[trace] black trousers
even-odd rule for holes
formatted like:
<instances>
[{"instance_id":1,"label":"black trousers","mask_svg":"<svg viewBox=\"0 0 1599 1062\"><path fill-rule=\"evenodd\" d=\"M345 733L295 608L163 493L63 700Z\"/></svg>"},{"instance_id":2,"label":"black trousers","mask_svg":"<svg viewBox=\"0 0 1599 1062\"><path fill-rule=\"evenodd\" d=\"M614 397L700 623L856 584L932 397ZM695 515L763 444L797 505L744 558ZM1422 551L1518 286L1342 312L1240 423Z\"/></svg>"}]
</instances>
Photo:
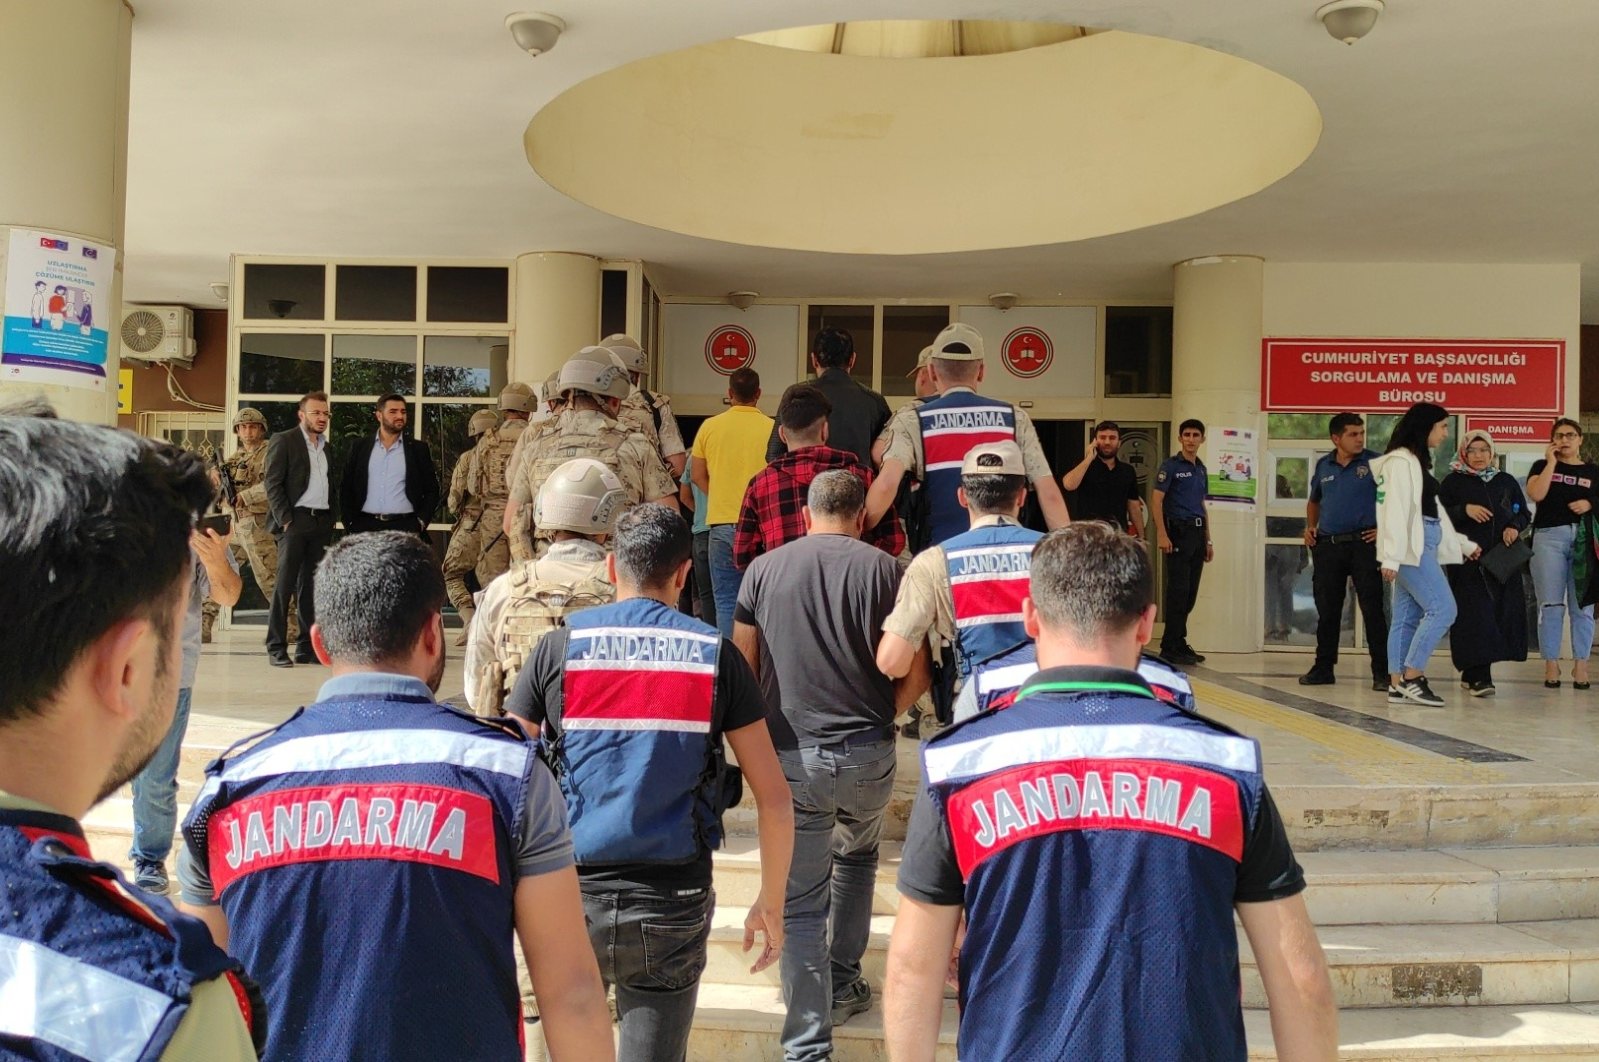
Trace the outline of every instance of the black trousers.
<instances>
[{"instance_id":1,"label":"black trousers","mask_svg":"<svg viewBox=\"0 0 1599 1062\"><path fill-rule=\"evenodd\" d=\"M1315 668L1331 670L1337 662L1342 618L1348 581L1353 580L1358 603L1363 615L1373 677L1385 681L1389 674L1387 654L1388 623L1384 610L1382 580L1374 543L1359 541L1335 543L1319 539L1312 551L1312 588L1318 616Z\"/></svg>"},{"instance_id":2,"label":"black trousers","mask_svg":"<svg viewBox=\"0 0 1599 1062\"><path fill-rule=\"evenodd\" d=\"M393 516L386 520L376 516L362 512L346 518L345 526L347 533L353 534L380 531L398 531L417 534L426 540L427 534L425 525L413 515Z\"/></svg>"},{"instance_id":3,"label":"black trousers","mask_svg":"<svg viewBox=\"0 0 1599 1062\"><path fill-rule=\"evenodd\" d=\"M1206 528L1191 520L1167 522L1166 531L1174 547L1166 557L1166 578L1164 598L1164 632L1161 644L1163 651L1175 651L1188 647L1187 626L1188 617L1197 600L1199 586L1205 563L1206 543Z\"/></svg>"},{"instance_id":4,"label":"black trousers","mask_svg":"<svg viewBox=\"0 0 1599 1062\"><path fill-rule=\"evenodd\" d=\"M296 507L290 528L275 535L278 552L276 580L268 618L267 647L269 652L287 652L287 605L290 595L297 595L300 637L295 652L302 655L312 653L310 628L315 621L314 600L315 571L330 543L334 527L331 510L316 512Z\"/></svg>"}]
</instances>

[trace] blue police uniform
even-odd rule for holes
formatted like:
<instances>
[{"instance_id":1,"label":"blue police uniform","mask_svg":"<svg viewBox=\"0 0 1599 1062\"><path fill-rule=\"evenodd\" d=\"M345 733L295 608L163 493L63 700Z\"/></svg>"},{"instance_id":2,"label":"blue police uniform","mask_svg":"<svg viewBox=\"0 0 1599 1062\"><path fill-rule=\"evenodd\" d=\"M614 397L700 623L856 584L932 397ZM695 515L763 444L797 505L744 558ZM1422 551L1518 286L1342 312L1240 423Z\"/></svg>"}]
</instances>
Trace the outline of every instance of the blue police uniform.
<instances>
[{"instance_id":1,"label":"blue police uniform","mask_svg":"<svg viewBox=\"0 0 1599 1062\"><path fill-rule=\"evenodd\" d=\"M1246 1058L1234 904L1284 898L1303 889L1303 879L1265 786L1256 742L1159 700L1137 673L1113 668L1074 667L1043 670L1026 683L1012 708L981 714L934 737L923 749L924 789L917 797L899 880L900 892L920 902L965 908L967 933L960 957L959 1057L968 1061L1071 1058L1168 1062Z\"/></svg>"},{"instance_id":2,"label":"blue police uniform","mask_svg":"<svg viewBox=\"0 0 1599 1062\"><path fill-rule=\"evenodd\" d=\"M1388 626L1383 604L1383 585L1374 542L1364 541L1364 533L1376 529L1376 482L1368 463L1380 455L1368 448L1344 466L1338 462L1336 452L1324 455L1315 465L1308 498L1319 505L1315 542L1311 553L1313 593L1318 614L1316 658L1306 685L1331 680L1338 657L1347 582L1352 580L1365 623L1374 683L1388 684L1387 634Z\"/></svg>"},{"instance_id":3,"label":"blue police uniform","mask_svg":"<svg viewBox=\"0 0 1599 1062\"><path fill-rule=\"evenodd\" d=\"M1042 534L1003 517L996 522L974 528L943 542L951 593L956 636L955 646L960 675L968 675L974 664L1026 638L1021 616L1021 603L1029 592L1031 552Z\"/></svg>"},{"instance_id":4,"label":"blue police uniform","mask_svg":"<svg viewBox=\"0 0 1599 1062\"><path fill-rule=\"evenodd\" d=\"M1158 468L1154 489L1163 494L1163 516L1166 533L1174 547L1166 557L1166 577L1163 610L1164 629L1161 644L1162 653L1180 659L1193 652L1187 642L1187 620L1197 600L1208 539L1207 519L1204 503L1208 488L1207 470L1202 460L1187 461L1179 453L1166 459Z\"/></svg>"},{"instance_id":5,"label":"blue police uniform","mask_svg":"<svg viewBox=\"0 0 1599 1062\"><path fill-rule=\"evenodd\" d=\"M969 514L959 503L956 492L960 484L962 464L966 454L976 445L1004 440L1016 440L1016 419L1014 407L1008 402L981 396L966 388L956 388L923 403L916 410L922 445L924 485L927 497L930 544L937 545L962 533L969 527Z\"/></svg>"},{"instance_id":6,"label":"blue police uniform","mask_svg":"<svg viewBox=\"0 0 1599 1062\"><path fill-rule=\"evenodd\" d=\"M264 1059L505 1059L523 1057L523 1026L514 955L515 846L536 761L534 747L514 725L479 719L435 703L419 680L397 676L358 675L329 681L318 700L235 756L233 749L214 761L183 829L191 857L208 875L230 927L230 948L262 983L273 1018Z\"/></svg>"},{"instance_id":7,"label":"blue police uniform","mask_svg":"<svg viewBox=\"0 0 1599 1062\"><path fill-rule=\"evenodd\" d=\"M244 1022L260 1047L265 1022L253 984L244 977L241 965L212 943L208 928L159 897L136 893L113 866L93 860L79 824L69 816L12 807L0 809L0 891L7 899L0 907L0 994L10 1005L0 1007L0 1057L56 1062L96 1059L156 1060L162 1055L190 1008L196 987L222 977L230 982Z\"/></svg>"}]
</instances>

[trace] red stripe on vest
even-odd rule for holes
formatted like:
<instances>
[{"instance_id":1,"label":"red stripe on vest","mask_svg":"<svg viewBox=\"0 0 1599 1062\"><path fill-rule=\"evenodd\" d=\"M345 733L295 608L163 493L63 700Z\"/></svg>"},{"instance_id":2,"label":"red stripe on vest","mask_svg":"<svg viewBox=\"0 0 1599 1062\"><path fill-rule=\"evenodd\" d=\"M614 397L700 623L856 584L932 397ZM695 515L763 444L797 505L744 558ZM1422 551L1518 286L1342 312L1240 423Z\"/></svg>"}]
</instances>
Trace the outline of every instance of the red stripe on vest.
<instances>
[{"instance_id":1,"label":"red stripe on vest","mask_svg":"<svg viewBox=\"0 0 1599 1062\"><path fill-rule=\"evenodd\" d=\"M1029 594L1030 578L1025 574L1017 578L953 583L951 589L956 621L985 616L1009 616L1021 613L1021 602Z\"/></svg>"},{"instance_id":2,"label":"red stripe on vest","mask_svg":"<svg viewBox=\"0 0 1599 1062\"><path fill-rule=\"evenodd\" d=\"M956 859L966 880L984 860L1020 842L1052 833L1075 830L1128 830L1155 833L1195 843L1242 861L1244 829L1241 800L1237 784L1223 773L1178 763L1127 759L1086 759L1026 765L979 779L955 792L948 800L947 813Z\"/></svg>"},{"instance_id":3,"label":"red stripe on vest","mask_svg":"<svg viewBox=\"0 0 1599 1062\"><path fill-rule=\"evenodd\" d=\"M210 877L217 897L237 879L264 869L315 862L380 859L426 864L460 871L498 883L501 876L492 802L483 795L444 787L408 784L347 784L273 791L239 801L212 815L207 827Z\"/></svg>"},{"instance_id":4,"label":"red stripe on vest","mask_svg":"<svg viewBox=\"0 0 1599 1062\"><path fill-rule=\"evenodd\" d=\"M713 673L672 670L569 669L565 675L565 702L562 709L562 719L616 719L688 722L710 725L715 678Z\"/></svg>"},{"instance_id":5,"label":"red stripe on vest","mask_svg":"<svg viewBox=\"0 0 1599 1062\"><path fill-rule=\"evenodd\" d=\"M115 906L137 922L168 937L172 935L166 923L138 899L125 893L113 879L84 874L82 880L101 890ZM77 857L90 860L94 857L85 838L72 833L36 827L18 826L18 830L33 844L43 837L49 837L63 844Z\"/></svg>"},{"instance_id":6,"label":"red stripe on vest","mask_svg":"<svg viewBox=\"0 0 1599 1062\"><path fill-rule=\"evenodd\" d=\"M1014 429L1002 428L998 429L985 429L924 436L924 465L928 466L961 462L972 448L981 444L1015 439Z\"/></svg>"}]
</instances>

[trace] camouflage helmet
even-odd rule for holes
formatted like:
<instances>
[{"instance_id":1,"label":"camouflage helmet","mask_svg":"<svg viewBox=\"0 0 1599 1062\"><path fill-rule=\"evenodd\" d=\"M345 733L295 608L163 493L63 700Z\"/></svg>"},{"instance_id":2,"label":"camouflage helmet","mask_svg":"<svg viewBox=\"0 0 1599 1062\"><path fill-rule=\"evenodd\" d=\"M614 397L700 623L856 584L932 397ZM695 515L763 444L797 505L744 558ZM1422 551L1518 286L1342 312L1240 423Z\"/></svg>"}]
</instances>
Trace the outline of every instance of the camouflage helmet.
<instances>
[{"instance_id":1,"label":"camouflage helmet","mask_svg":"<svg viewBox=\"0 0 1599 1062\"><path fill-rule=\"evenodd\" d=\"M561 465L552 472L538 492L535 502L533 521L539 530L565 530L586 535L608 534L629 499L618 476L602 462L592 458L576 458Z\"/></svg>"},{"instance_id":2,"label":"camouflage helmet","mask_svg":"<svg viewBox=\"0 0 1599 1062\"><path fill-rule=\"evenodd\" d=\"M499 420L496 414L491 410L485 408L477 411L471 416L468 426L468 436L474 438L494 429L498 426Z\"/></svg>"},{"instance_id":3,"label":"camouflage helmet","mask_svg":"<svg viewBox=\"0 0 1599 1062\"><path fill-rule=\"evenodd\" d=\"M232 428L236 431L241 424L255 424L267 430L268 424L263 414L258 410L252 407L241 407L232 422Z\"/></svg>"},{"instance_id":4,"label":"camouflage helmet","mask_svg":"<svg viewBox=\"0 0 1599 1062\"><path fill-rule=\"evenodd\" d=\"M498 406L501 411L531 412L536 401L533 389L525 383L515 382L509 384L499 393Z\"/></svg>"},{"instance_id":5,"label":"camouflage helmet","mask_svg":"<svg viewBox=\"0 0 1599 1062\"><path fill-rule=\"evenodd\" d=\"M631 392L631 383L619 358L605 347L591 346L583 348L566 361L560 371L557 383L559 392L580 391L599 397L626 399Z\"/></svg>"},{"instance_id":6,"label":"camouflage helmet","mask_svg":"<svg viewBox=\"0 0 1599 1062\"><path fill-rule=\"evenodd\" d=\"M643 374L648 372L648 356L636 340L626 334L618 333L607 336L601 340L599 345L610 349L619 357L630 372Z\"/></svg>"}]
</instances>

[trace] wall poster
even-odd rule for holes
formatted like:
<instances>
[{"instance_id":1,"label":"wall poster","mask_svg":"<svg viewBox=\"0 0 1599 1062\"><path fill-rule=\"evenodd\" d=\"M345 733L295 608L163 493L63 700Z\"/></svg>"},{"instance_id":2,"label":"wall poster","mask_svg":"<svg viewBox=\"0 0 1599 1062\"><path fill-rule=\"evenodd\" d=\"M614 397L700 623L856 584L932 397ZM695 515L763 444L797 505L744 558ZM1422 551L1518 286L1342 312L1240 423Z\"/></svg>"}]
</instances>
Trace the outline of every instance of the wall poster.
<instances>
[{"instance_id":1,"label":"wall poster","mask_svg":"<svg viewBox=\"0 0 1599 1062\"><path fill-rule=\"evenodd\" d=\"M1257 500L1258 492L1257 472L1259 465L1257 433L1253 430L1223 427L1216 429L1208 444L1212 458L1208 463L1207 501L1252 505Z\"/></svg>"},{"instance_id":2,"label":"wall poster","mask_svg":"<svg viewBox=\"0 0 1599 1062\"><path fill-rule=\"evenodd\" d=\"M6 266L3 330L0 334L0 378L106 391L109 346L108 317L116 310L111 304L116 251L113 247L37 230L12 229Z\"/></svg>"}]
</instances>

